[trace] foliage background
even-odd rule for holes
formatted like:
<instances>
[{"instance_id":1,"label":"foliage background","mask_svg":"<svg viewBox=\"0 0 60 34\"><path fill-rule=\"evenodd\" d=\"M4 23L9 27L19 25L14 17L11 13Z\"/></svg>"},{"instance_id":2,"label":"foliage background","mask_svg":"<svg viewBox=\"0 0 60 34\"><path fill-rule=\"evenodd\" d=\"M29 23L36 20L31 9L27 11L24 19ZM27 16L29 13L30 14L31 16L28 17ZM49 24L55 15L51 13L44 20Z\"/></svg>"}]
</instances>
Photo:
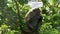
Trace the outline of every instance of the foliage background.
<instances>
[{"instance_id":1,"label":"foliage background","mask_svg":"<svg viewBox=\"0 0 60 34\"><path fill-rule=\"evenodd\" d=\"M22 24L23 28L25 28L25 23L24 18L25 14L30 10L28 9L32 9L27 5L28 1L29 0L22 0L24 1L20 0L17 0L17 6L15 0L0 0L0 34L21 34L20 28L20 24L21 22L21 26ZM60 34L60 0L42 0L43 4L43 6L44 7L40 8L42 12L43 18L43 23L41 29L39 31L40 34ZM20 18L18 15L18 11L20 11ZM19 23L19 19L22 21L20 22ZM17 7L18 5L18 9Z\"/></svg>"}]
</instances>

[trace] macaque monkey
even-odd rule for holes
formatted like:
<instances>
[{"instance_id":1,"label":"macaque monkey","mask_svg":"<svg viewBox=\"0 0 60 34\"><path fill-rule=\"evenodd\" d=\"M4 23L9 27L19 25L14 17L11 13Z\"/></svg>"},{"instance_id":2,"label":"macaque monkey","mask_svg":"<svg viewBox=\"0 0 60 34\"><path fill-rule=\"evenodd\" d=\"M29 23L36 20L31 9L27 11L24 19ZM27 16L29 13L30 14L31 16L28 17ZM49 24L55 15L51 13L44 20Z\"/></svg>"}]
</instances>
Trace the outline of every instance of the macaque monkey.
<instances>
[{"instance_id":1,"label":"macaque monkey","mask_svg":"<svg viewBox=\"0 0 60 34\"><path fill-rule=\"evenodd\" d=\"M41 14L41 12L39 8L34 8L30 10L30 12L29 10L25 16L26 24L29 31L32 31L29 33L34 34L40 34L38 32L39 28L42 24L42 20L43 18Z\"/></svg>"}]
</instances>

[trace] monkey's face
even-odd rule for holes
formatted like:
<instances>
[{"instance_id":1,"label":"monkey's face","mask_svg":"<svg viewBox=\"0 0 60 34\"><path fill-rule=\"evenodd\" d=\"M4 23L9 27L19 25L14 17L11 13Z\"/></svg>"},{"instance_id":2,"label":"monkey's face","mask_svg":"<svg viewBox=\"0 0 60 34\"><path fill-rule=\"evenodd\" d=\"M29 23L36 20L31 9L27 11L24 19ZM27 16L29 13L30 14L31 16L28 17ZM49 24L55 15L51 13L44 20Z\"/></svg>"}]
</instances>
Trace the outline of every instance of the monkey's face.
<instances>
[{"instance_id":1,"label":"monkey's face","mask_svg":"<svg viewBox=\"0 0 60 34\"><path fill-rule=\"evenodd\" d=\"M39 8L37 8L33 10L33 13L36 15L40 15L40 11L41 12Z\"/></svg>"}]
</instances>

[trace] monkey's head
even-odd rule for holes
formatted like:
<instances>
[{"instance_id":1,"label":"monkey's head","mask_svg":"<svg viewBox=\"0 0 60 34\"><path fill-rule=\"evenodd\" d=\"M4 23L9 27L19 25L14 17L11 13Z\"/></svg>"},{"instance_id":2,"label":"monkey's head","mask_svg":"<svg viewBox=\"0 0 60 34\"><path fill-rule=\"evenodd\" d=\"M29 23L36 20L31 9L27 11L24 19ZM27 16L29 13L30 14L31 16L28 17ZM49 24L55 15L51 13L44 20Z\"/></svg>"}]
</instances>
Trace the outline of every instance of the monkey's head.
<instances>
[{"instance_id":1,"label":"monkey's head","mask_svg":"<svg viewBox=\"0 0 60 34\"><path fill-rule=\"evenodd\" d=\"M25 18L27 21L31 19L29 18L34 18L34 16L41 16L41 12L39 8L35 8L31 9L26 13Z\"/></svg>"},{"instance_id":2,"label":"monkey's head","mask_svg":"<svg viewBox=\"0 0 60 34\"><path fill-rule=\"evenodd\" d=\"M34 13L36 14L34 15L40 15L41 13L40 9L38 8L36 8L31 11Z\"/></svg>"},{"instance_id":3,"label":"monkey's head","mask_svg":"<svg viewBox=\"0 0 60 34\"><path fill-rule=\"evenodd\" d=\"M35 12L38 11L36 12L40 12L40 9L39 8L35 8L31 11Z\"/></svg>"}]
</instances>

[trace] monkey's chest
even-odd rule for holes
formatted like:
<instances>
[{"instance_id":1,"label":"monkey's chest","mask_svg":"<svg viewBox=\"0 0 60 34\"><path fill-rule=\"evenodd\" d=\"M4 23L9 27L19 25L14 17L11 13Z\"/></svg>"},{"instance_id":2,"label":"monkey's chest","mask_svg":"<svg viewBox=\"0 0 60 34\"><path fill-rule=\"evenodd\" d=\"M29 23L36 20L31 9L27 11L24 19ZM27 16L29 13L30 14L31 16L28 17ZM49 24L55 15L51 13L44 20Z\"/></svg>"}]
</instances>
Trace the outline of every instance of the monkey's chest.
<instances>
[{"instance_id":1,"label":"monkey's chest","mask_svg":"<svg viewBox=\"0 0 60 34\"><path fill-rule=\"evenodd\" d=\"M32 18L30 23L31 23L32 26L36 26L38 21L39 17L36 17Z\"/></svg>"}]
</instances>

